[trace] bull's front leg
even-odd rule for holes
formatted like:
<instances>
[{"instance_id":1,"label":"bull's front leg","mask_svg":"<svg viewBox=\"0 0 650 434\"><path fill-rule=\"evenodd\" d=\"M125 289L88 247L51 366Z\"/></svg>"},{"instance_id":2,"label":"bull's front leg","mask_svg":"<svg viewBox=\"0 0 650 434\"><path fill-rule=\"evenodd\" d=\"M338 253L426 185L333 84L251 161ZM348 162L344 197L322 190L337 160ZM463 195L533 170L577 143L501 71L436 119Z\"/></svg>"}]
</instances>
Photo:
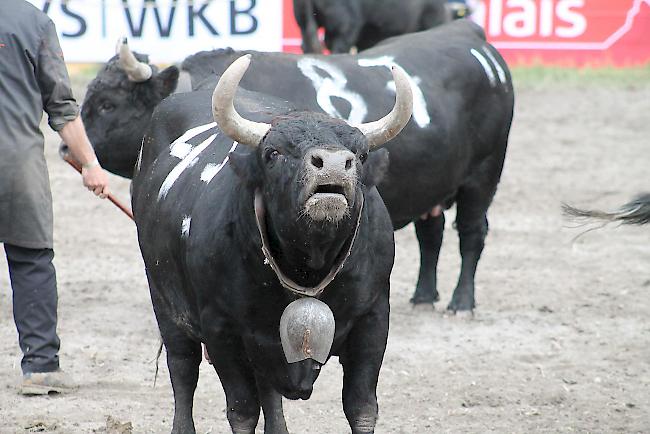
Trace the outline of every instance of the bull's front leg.
<instances>
[{"instance_id":1,"label":"bull's front leg","mask_svg":"<svg viewBox=\"0 0 650 434\"><path fill-rule=\"evenodd\" d=\"M214 368L218 374L226 396L227 416L233 434L254 434L259 419L260 405L254 373L244 351L244 347L240 337L233 334L220 333L210 333L206 347Z\"/></svg>"},{"instance_id":2,"label":"bull's front leg","mask_svg":"<svg viewBox=\"0 0 650 434\"><path fill-rule=\"evenodd\" d=\"M357 321L347 338L344 351L341 352L340 361L343 366L344 375L343 382L343 400L344 412L352 430L352 434L363 434L374 433L378 412L376 390L380 368L382 363L387 341L389 320L388 290L380 296L371 311Z\"/></svg>"},{"instance_id":3,"label":"bull's front leg","mask_svg":"<svg viewBox=\"0 0 650 434\"><path fill-rule=\"evenodd\" d=\"M282 400L281 394L274 389L267 380L259 375L256 375L257 384L259 396L264 416L265 425L264 430L265 434L288 434L288 431L283 411Z\"/></svg>"}]
</instances>

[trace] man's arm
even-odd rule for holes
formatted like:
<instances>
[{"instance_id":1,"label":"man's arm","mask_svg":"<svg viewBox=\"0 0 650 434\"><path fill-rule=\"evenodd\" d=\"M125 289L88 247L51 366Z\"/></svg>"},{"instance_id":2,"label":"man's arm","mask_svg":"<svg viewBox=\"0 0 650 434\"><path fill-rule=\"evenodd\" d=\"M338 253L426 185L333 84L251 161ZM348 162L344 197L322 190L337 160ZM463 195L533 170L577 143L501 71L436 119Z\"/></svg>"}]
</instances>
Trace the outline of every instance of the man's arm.
<instances>
[{"instance_id":1,"label":"man's arm","mask_svg":"<svg viewBox=\"0 0 650 434\"><path fill-rule=\"evenodd\" d=\"M78 106L72 92L66 67L54 24L49 19L42 31L41 42L39 49L36 74L41 92L44 110L48 113L50 126L57 131L74 156L83 166L82 172L83 182L86 187L100 197L106 197L109 192L107 175L99 165L80 118Z\"/></svg>"},{"instance_id":2,"label":"man's arm","mask_svg":"<svg viewBox=\"0 0 650 434\"><path fill-rule=\"evenodd\" d=\"M79 116L73 120L65 123L62 129L58 131L59 134L72 153L73 157L82 164L82 169L83 185L100 197L104 198L109 194L108 178L107 174L101 167L97 159L87 136L82 122Z\"/></svg>"}]
</instances>

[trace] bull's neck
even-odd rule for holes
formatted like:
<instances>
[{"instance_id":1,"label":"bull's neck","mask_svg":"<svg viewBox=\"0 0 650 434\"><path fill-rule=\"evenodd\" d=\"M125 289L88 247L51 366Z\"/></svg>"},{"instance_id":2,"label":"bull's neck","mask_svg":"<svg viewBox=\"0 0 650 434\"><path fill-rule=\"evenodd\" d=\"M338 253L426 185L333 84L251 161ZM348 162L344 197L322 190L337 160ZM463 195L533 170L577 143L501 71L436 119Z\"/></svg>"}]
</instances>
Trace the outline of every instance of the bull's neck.
<instances>
[{"instance_id":1,"label":"bull's neck","mask_svg":"<svg viewBox=\"0 0 650 434\"><path fill-rule=\"evenodd\" d=\"M359 189L354 211L350 217L341 222L325 224L310 221L304 218L275 219L273 213L267 212L263 213L264 225L268 246L268 252L284 275L296 283L306 287L315 287L339 268L349 253L358 227L360 215L362 211L362 193Z\"/></svg>"}]
</instances>

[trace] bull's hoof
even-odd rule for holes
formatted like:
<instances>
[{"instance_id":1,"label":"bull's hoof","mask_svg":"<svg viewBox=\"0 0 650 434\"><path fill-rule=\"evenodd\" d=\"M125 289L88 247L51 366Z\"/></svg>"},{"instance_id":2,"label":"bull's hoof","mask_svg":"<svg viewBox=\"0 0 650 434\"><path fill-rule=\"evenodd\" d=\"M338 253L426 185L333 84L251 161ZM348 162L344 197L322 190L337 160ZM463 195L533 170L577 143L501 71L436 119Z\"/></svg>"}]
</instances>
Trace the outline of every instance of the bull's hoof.
<instances>
[{"instance_id":1,"label":"bull's hoof","mask_svg":"<svg viewBox=\"0 0 650 434\"><path fill-rule=\"evenodd\" d=\"M414 305L423 304L432 304L440 300L439 294L437 292L433 292L429 291L430 292L420 291L416 290L414 294L410 300L410 303Z\"/></svg>"},{"instance_id":2,"label":"bull's hoof","mask_svg":"<svg viewBox=\"0 0 650 434\"><path fill-rule=\"evenodd\" d=\"M447 308L447 310L454 312L452 313L463 312L468 312L472 313L475 308L475 303L473 299L467 298L463 300L458 300L452 299Z\"/></svg>"}]
</instances>

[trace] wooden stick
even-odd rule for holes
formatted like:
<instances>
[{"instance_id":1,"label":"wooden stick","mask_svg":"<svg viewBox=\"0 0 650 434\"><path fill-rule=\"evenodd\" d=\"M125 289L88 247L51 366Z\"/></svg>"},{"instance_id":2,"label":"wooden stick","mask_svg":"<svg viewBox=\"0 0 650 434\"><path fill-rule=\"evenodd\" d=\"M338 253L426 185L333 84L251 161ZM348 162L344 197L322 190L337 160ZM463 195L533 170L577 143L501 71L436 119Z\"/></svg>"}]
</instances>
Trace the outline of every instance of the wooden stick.
<instances>
[{"instance_id":1,"label":"wooden stick","mask_svg":"<svg viewBox=\"0 0 650 434\"><path fill-rule=\"evenodd\" d=\"M110 192L107 197L108 201L109 200L123 212L132 220L135 220L131 210L123 204L114 196ZM63 155L62 158L79 173L82 174L82 167L80 163L75 160L69 155Z\"/></svg>"}]
</instances>

